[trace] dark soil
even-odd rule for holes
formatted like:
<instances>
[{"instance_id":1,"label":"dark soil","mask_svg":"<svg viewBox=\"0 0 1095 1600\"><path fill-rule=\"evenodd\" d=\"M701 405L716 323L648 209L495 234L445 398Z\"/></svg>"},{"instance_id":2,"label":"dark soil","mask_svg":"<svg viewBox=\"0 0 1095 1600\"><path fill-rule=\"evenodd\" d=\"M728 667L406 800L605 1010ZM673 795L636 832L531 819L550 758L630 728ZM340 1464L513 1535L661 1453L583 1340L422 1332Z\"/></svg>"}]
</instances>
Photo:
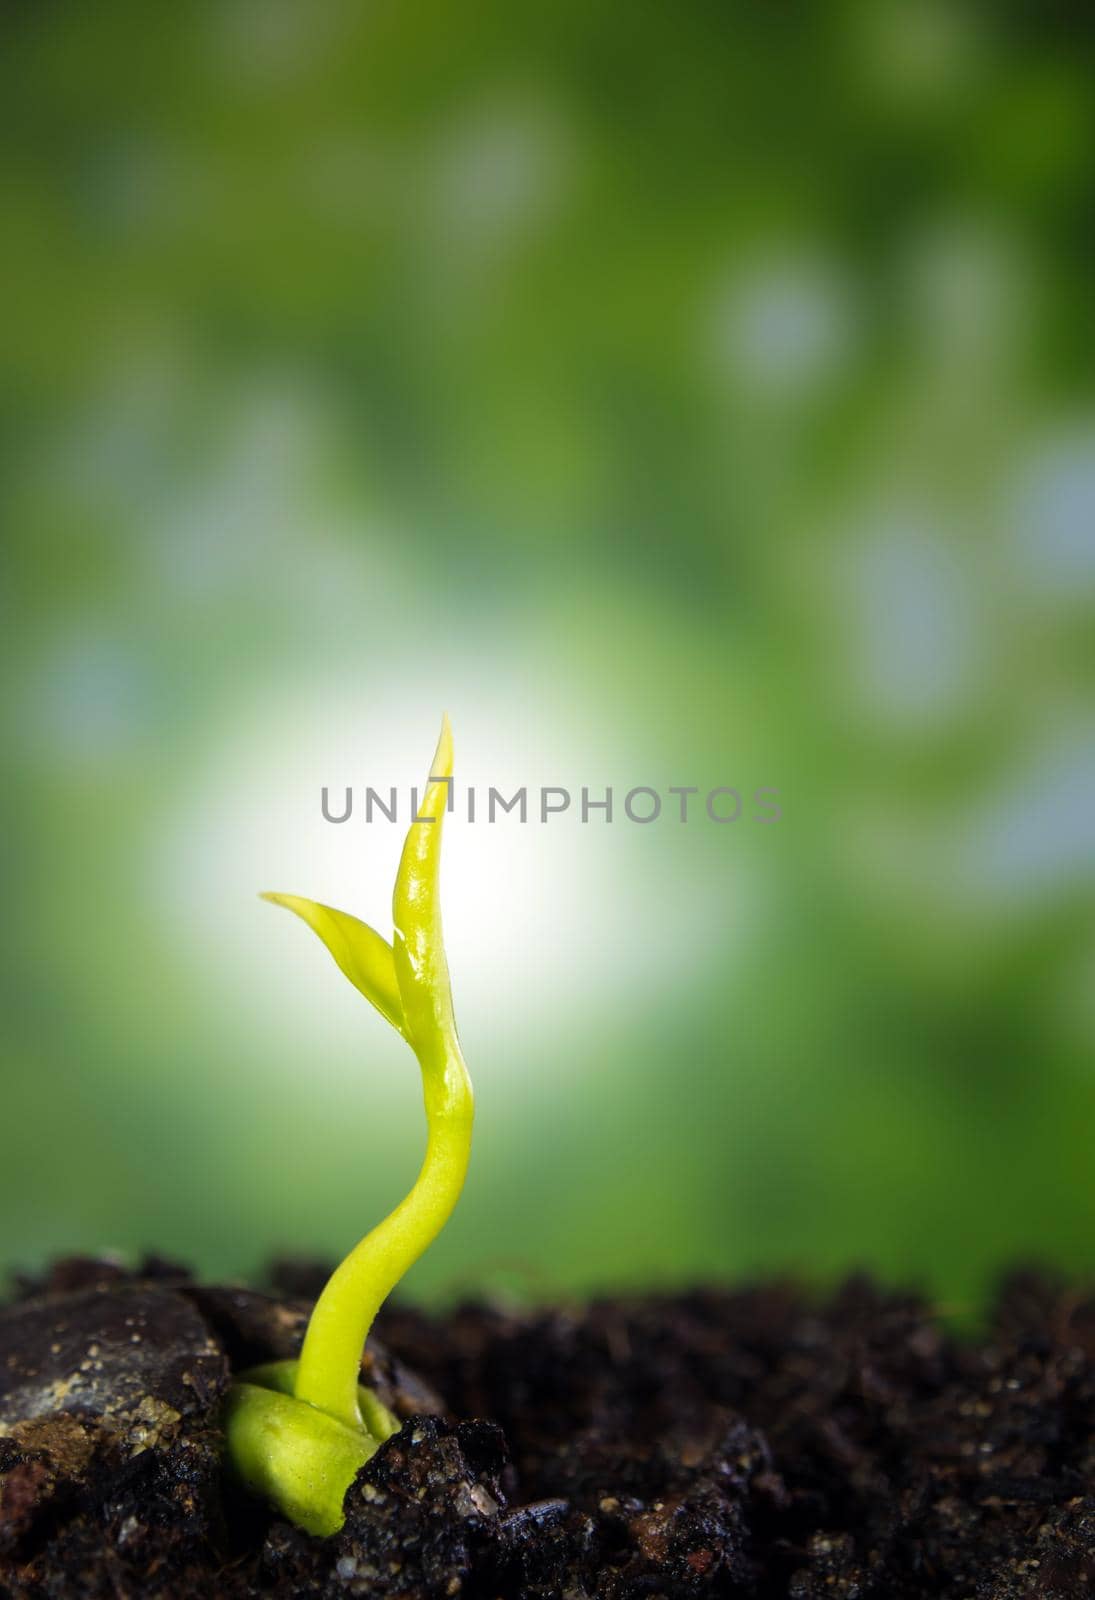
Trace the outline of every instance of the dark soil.
<instances>
[{"instance_id":1,"label":"dark soil","mask_svg":"<svg viewBox=\"0 0 1095 1600\"><path fill-rule=\"evenodd\" d=\"M224 1483L218 1405L232 1369L297 1352L318 1273L284 1267L271 1294L199 1286L171 1265L151 1260L133 1275L108 1262L65 1261L0 1312L0 1594L6 1597L186 1597L314 1596L493 1597L791 1597L795 1600L1007 1600L1095 1598L1095 1300L1030 1274L1006 1284L985 1335L965 1343L947 1335L923 1303L855 1279L824 1303L789 1285L630 1299L522 1315L477 1303L440 1318L397 1308L386 1312L363 1363L366 1378L406 1424L363 1469L347 1494L345 1529L328 1541L309 1537Z\"/></svg>"}]
</instances>

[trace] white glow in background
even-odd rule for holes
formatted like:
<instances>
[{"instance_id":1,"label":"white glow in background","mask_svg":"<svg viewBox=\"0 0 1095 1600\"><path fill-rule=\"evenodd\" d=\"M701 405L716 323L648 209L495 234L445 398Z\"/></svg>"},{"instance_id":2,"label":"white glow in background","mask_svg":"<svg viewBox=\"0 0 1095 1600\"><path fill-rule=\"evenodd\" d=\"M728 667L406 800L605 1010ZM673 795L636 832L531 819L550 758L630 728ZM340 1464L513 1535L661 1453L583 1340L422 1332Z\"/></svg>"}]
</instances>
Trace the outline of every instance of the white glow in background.
<instances>
[{"instance_id":1,"label":"white glow in background","mask_svg":"<svg viewBox=\"0 0 1095 1600\"><path fill-rule=\"evenodd\" d=\"M733 961L734 933L750 926L742 849L726 849L735 892L710 871L710 851L682 849L683 828L669 816L645 828L624 820L579 822L578 789L586 781L593 797L617 780L617 811L629 786L654 781L648 756L613 746L610 730L556 705L533 707L525 697L448 666L440 656L414 675L372 679L384 687L374 695L338 683L314 684L250 709L200 766L146 872L147 892L165 906L210 998L292 1043L289 1049L356 1074L363 1060L403 1049L341 976L314 936L292 918L255 898L263 888L299 893L355 913L390 937L390 898L414 783L422 788L443 707L452 715L456 747L455 813L447 818L442 885L446 941L464 1043L478 1045L477 1074L509 1076L542 1032L558 1044L560 1070L589 1070L582 1034L591 1026L598 1037L633 1026L644 1005L664 1007L669 992ZM529 789L530 819L466 822L466 787L474 783L481 820L491 784L508 796L523 784ZM399 825L364 820L364 790L399 790ZM572 813L541 824L535 817L542 783L573 789ZM333 814L341 813L345 784L355 788L355 814L338 826L321 817L320 790L328 783Z\"/></svg>"}]
</instances>

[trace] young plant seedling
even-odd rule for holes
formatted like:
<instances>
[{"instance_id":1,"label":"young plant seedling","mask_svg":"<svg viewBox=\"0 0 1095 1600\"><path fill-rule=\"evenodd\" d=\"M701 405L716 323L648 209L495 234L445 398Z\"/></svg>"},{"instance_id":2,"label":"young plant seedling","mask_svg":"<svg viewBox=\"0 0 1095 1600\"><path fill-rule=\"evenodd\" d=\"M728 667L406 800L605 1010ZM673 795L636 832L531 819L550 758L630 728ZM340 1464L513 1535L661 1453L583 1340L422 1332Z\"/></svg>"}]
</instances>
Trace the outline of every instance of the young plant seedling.
<instances>
[{"instance_id":1,"label":"young plant seedling","mask_svg":"<svg viewBox=\"0 0 1095 1600\"><path fill-rule=\"evenodd\" d=\"M270 894L263 897L292 910L316 932L346 976L408 1042L421 1067L428 1132L426 1154L415 1185L395 1210L356 1245L330 1278L314 1307L299 1360L273 1362L244 1372L231 1386L226 1406L227 1449L234 1470L249 1488L273 1501L286 1516L310 1533L328 1535L342 1527L344 1495L359 1469L400 1426L373 1392L358 1383L362 1353L374 1317L389 1293L446 1224L462 1189L469 1159L473 1116L473 1092L457 1038L440 918L439 873L442 825L452 771L452 733L445 717L421 810L408 830L394 886L392 943L351 915L294 895Z\"/></svg>"}]
</instances>

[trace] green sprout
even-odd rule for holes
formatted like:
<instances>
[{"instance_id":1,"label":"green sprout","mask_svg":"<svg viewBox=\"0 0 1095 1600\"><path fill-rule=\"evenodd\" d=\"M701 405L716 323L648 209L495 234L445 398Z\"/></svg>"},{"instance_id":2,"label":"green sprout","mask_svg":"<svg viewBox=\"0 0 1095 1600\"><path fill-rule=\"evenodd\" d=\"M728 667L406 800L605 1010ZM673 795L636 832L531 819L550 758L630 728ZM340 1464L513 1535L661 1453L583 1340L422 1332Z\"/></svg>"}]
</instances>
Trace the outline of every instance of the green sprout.
<instances>
[{"instance_id":1,"label":"green sprout","mask_svg":"<svg viewBox=\"0 0 1095 1600\"><path fill-rule=\"evenodd\" d=\"M320 937L346 976L408 1042L421 1067L428 1132L426 1153L416 1183L396 1209L357 1244L332 1275L314 1306L299 1360L281 1361L248 1370L231 1385L226 1406L227 1449L234 1471L249 1488L273 1501L286 1516L311 1533L327 1535L343 1525L343 1498L358 1470L400 1426L376 1395L358 1382L364 1344L377 1311L410 1266L420 1257L448 1220L462 1189L469 1161L473 1116L472 1087L458 1043L440 918L439 875L442 824L452 773L452 737L446 715L421 810L408 830L393 891L393 943L353 916L295 895L268 894L263 897L296 912Z\"/></svg>"}]
</instances>

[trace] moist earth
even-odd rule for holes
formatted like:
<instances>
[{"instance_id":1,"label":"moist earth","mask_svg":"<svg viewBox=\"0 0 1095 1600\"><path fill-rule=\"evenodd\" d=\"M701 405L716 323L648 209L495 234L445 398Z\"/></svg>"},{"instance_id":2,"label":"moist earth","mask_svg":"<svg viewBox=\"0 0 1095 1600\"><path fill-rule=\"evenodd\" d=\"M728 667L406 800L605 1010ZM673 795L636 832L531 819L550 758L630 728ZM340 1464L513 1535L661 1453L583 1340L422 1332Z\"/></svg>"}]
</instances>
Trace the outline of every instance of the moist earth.
<instances>
[{"instance_id":1,"label":"moist earth","mask_svg":"<svg viewBox=\"0 0 1095 1600\"><path fill-rule=\"evenodd\" d=\"M927 1303L856 1277L825 1299L789 1283L618 1299L530 1312L477 1302L438 1316L394 1305L381 1316L363 1358L363 1377L404 1423L347 1490L345 1528L326 1541L308 1536L233 1487L223 1471L220 1403L232 1373L255 1362L297 1354L321 1269L282 1263L265 1290L201 1285L174 1264L150 1258L132 1272L109 1260L63 1260L0 1308L0 1596L13 1600L240 1599L261 1596L586 1600L715 1596L799 1600L1072 1600L1095 1593L1095 1296L1031 1271L1008 1278L981 1333L961 1339L945 1329Z\"/></svg>"}]
</instances>

